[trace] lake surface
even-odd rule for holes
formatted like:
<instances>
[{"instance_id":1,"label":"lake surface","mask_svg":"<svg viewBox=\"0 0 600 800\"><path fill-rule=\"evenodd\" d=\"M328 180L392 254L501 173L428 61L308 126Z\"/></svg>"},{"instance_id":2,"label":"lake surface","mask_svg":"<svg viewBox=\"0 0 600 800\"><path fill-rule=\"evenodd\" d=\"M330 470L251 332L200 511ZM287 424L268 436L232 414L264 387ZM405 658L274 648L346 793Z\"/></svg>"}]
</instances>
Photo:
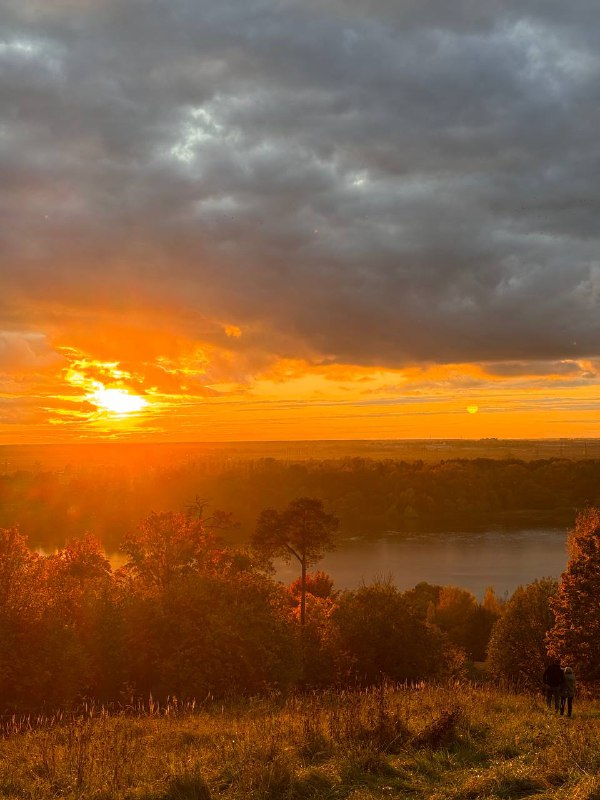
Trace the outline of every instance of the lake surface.
<instances>
[{"instance_id":1,"label":"lake surface","mask_svg":"<svg viewBox=\"0 0 600 800\"><path fill-rule=\"evenodd\" d=\"M323 570L330 574L337 589L352 589L380 578L389 578L401 590L409 589L421 581L437 584L459 586L470 590L481 600L486 588L491 585L499 596L510 595L519 584L527 584L540 577L559 577L566 567L567 561L566 543L567 529L527 529L518 531L494 530L479 532L457 532L409 534L389 533L376 539L363 537L342 540L337 550L326 555L312 570ZM276 577L288 584L300 575L297 562L288 564L276 564Z\"/></svg>"}]
</instances>

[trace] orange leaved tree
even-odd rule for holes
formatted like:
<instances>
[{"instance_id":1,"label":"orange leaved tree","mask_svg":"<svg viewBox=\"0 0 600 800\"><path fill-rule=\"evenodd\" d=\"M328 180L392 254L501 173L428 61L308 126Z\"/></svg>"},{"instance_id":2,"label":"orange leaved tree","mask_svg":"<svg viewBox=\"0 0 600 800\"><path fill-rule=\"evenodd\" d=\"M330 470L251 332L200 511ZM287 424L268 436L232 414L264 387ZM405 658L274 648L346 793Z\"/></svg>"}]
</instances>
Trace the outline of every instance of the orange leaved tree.
<instances>
[{"instance_id":1,"label":"orange leaved tree","mask_svg":"<svg viewBox=\"0 0 600 800\"><path fill-rule=\"evenodd\" d=\"M562 574L557 594L551 602L555 617L554 627L548 632L547 641L549 654L561 660L562 664L572 666L584 683L600 685L600 508L589 508L578 515L574 529L569 536L569 561L566 571Z\"/></svg>"}]
</instances>

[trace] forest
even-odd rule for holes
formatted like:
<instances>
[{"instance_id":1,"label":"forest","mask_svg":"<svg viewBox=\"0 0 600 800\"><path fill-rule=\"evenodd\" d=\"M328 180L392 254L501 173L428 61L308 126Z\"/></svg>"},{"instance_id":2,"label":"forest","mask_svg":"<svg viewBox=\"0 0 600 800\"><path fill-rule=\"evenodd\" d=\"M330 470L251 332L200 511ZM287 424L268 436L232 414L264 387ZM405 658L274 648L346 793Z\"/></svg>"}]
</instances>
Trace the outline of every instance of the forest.
<instances>
[{"instance_id":1,"label":"forest","mask_svg":"<svg viewBox=\"0 0 600 800\"><path fill-rule=\"evenodd\" d=\"M377 534L389 530L443 530L458 524L463 530L489 524L502 526L573 525L577 510L600 504L600 459L571 460L556 458L537 460L495 459L489 458L444 460L433 462L350 457L339 459L291 461L269 458L223 461L199 460L174 464L149 463L133 470L126 464L79 466L57 470L31 469L0 473L0 526L11 527L17 524L31 546L49 552L86 532L98 539L108 553L118 552L122 538L152 512L183 511L198 497L230 513L232 525L223 534L233 544L249 542L258 515L266 507L280 508L298 496L319 497L339 520L343 533Z\"/></svg>"}]
</instances>

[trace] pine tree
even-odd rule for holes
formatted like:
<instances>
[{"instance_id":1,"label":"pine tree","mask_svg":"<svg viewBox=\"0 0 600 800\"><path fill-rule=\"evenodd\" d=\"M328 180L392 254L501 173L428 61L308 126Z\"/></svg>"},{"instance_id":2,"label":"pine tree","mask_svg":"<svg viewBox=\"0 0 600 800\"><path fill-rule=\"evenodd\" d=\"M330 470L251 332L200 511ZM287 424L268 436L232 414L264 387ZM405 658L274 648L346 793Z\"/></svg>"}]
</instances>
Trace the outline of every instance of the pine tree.
<instances>
[{"instance_id":1,"label":"pine tree","mask_svg":"<svg viewBox=\"0 0 600 800\"><path fill-rule=\"evenodd\" d=\"M272 509L266 509L260 514L252 541L254 548L270 557L278 556L288 561L295 557L301 567L301 624L305 624L307 568L320 560L326 551L335 549L335 534L339 525L338 519L332 515L325 512L322 501L314 498L302 497L291 502L282 513Z\"/></svg>"},{"instance_id":2,"label":"pine tree","mask_svg":"<svg viewBox=\"0 0 600 800\"><path fill-rule=\"evenodd\" d=\"M555 624L548 636L548 650L551 655L559 659L563 665L570 664L575 670L578 677L586 683L600 682L600 508L589 508L578 515L575 528L569 535L569 560L566 572L562 575L557 596L553 601Z\"/></svg>"}]
</instances>

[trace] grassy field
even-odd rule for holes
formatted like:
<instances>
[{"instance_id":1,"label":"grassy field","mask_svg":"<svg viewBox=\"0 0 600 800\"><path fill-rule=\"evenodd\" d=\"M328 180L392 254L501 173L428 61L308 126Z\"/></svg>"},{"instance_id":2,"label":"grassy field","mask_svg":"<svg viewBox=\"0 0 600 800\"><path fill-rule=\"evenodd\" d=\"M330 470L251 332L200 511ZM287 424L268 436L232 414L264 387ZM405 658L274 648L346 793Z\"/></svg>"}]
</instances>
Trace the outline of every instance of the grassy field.
<instances>
[{"instance_id":1,"label":"grassy field","mask_svg":"<svg viewBox=\"0 0 600 800\"><path fill-rule=\"evenodd\" d=\"M537 798L541 800L600 800L600 702L576 700L573 719L562 718L547 710L541 698L459 685L452 687L389 687L371 691L326 693L304 696L263 698L234 705L178 708L176 703L162 709L118 715L92 710L77 718L61 717L23 721L4 719L4 735L0 742L0 798L93 798L97 800L302 800L310 798L368 800L379 798L430 798L434 800L471 800L501 798Z\"/></svg>"}]
</instances>

